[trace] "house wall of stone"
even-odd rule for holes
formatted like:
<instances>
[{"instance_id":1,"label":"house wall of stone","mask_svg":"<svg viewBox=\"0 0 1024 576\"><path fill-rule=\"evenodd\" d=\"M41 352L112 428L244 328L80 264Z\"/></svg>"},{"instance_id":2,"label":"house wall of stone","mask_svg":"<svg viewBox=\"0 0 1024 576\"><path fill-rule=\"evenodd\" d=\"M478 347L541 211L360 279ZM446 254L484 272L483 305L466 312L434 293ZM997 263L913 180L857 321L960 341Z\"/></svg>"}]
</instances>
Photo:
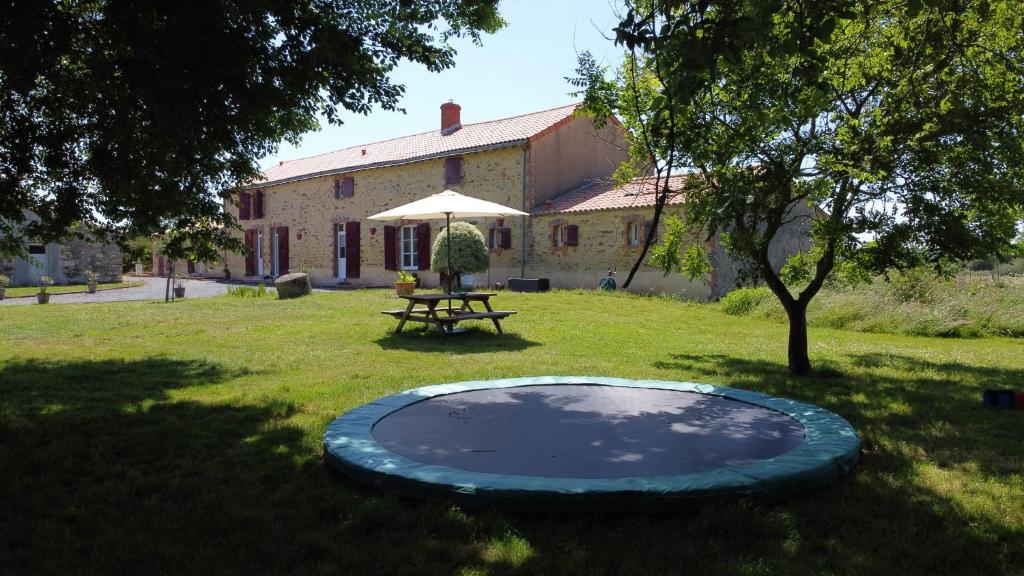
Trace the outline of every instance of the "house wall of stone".
<instances>
[{"instance_id":1,"label":"house wall of stone","mask_svg":"<svg viewBox=\"0 0 1024 576\"><path fill-rule=\"evenodd\" d=\"M629 246L627 228L629 223L636 222L642 225L653 217L653 207L645 208L568 213L538 216L533 219L533 234L531 238L531 260L528 266L528 276L548 278L554 288L595 288L610 268L616 271L617 282L620 289L628 276L629 271L640 254L642 246ZM696 299L708 299L711 295L710 285L700 280L691 281L676 272L666 276L657 268L645 262L641 265L628 290L637 293L670 293ZM576 225L578 229L578 246L555 247L553 239L555 227ZM664 219L657 232L659 239L664 231ZM662 217L676 212L667 209Z\"/></svg>"},{"instance_id":2,"label":"house wall of stone","mask_svg":"<svg viewBox=\"0 0 1024 576\"><path fill-rule=\"evenodd\" d=\"M39 276L49 276L57 284L81 284L87 282L87 271L94 271L99 275L98 282L116 282L121 280L122 255L121 250L117 245L83 239L73 239L63 244L49 243L45 244L45 255L40 255L41 267L25 258L14 258L5 260L2 266L4 274L11 278L13 286L27 286L37 284Z\"/></svg>"},{"instance_id":3,"label":"house wall of stone","mask_svg":"<svg viewBox=\"0 0 1024 576\"><path fill-rule=\"evenodd\" d=\"M529 153L529 196L528 203L532 208L580 186L590 180L608 178L628 157L627 144L621 127L611 121L599 130L595 129L592 120L587 117L574 117L531 139Z\"/></svg>"},{"instance_id":4,"label":"house wall of stone","mask_svg":"<svg viewBox=\"0 0 1024 576\"><path fill-rule=\"evenodd\" d=\"M539 216L532 219L533 231L530 240L530 261L527 267L529 277L549 278L553 288L594 288L609 269L615 270L620 289L641 250L640 246L628 246L627 225L631 222L645 222L653 218L653 207L645 208L569 213ZM722 248L720 238L716 236L706 243L713 270L707 279L691 281L676 271L665 277L660 270L646 262L641 265L628 290L639 293L669 293L702 300L719 298L737 286L739 266ZM810 249L811 208L801 204L790 211L793 221L782 227L770 245L770 260L777 271L793 254ZM555 226L576 225L579 231L578 246L554 247L553 237ZM670 215L681 215L682 208L667 208L658 229L658 240L664 234L664 218ZM691 241L701 241L695 233Z\"/></svg>"},{"instance_id":5,"label":"house wall of stone","mask_svg":"<svg viewBox=\"0 0 1024 576\"><path fill-rule=\"evenodd\" d=\"M357 286L391 285L397 272L384 269L384 226L401 223L366 220L368 216L423 198L448 188L460 193L514 207L522 206L522 148L514 147L463 155L463 185L445 186L445 158L440 158L394 166L355 171L346 175L354 177L355 187L352 197L334 198L334 180L344 175L321 177L264 187L263 219L240 221L243 230L262 230L264 273L271 272L272 229L287 225L289 236L289 267L291 271L309 270L315 285L330 285L340 283L334 272L334 230L337 222L360 222L360 277L346 279L349 284ZM519 274L522 233L520 218L509 218L503 224L511 229L512 248L492 252L490 273L474 275L477 285L487 285ZM245 270L244 255L228 254L227 263L233 278L241 277ZM439 285L439 275L429 271L414 270L421 278L422 285L431 287ZM495 224L494 218L462 219L475 223L485 235L488 227ZM444 226L444 220L429 221L431 228L431 244ZM230 205L227 209L237 216L239 208ZM415 225L420 221L408 221L400 224Z\"/></svg>"}]
</instances>

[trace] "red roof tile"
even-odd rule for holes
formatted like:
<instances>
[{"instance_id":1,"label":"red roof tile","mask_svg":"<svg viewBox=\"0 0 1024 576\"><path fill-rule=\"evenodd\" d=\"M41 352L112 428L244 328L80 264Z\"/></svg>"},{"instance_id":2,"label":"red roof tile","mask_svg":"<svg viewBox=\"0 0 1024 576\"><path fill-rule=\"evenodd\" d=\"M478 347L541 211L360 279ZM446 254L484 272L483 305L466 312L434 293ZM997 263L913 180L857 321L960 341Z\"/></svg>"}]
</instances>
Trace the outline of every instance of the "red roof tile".
<instances>
[{"instance_id":1,"label":"red roof tile","mask_svg":"<svg viewBox=\"0 0 1024 576\"><path fill-rule=\"evenodd\" d=\"M649 207L655 205L655 179L651 177L641 177L621 186L612 180L605 180L592 182L571 191L535 208L531 214L538 215ZM668 204L680 204L684 202L681 192L687 174L671 176L669 184L672 194L668 200Z\"/></svg>"},{"instance_id":2,"label":"red roof tile","mask_svg":"<svg viewBox=\"0 0 1024 576\"><path fill-rule=\"evenodd\" d=\"M463 152L514 146L571 117L578 104L572 104L548 110L507 118L471 124L464 124L460 129L443 135L440 129L368 144L359 145L311 157L282 162L263 171L264 180L252 185L262 186L332 174L404 163Z\"/></svg>"}]
</instances>

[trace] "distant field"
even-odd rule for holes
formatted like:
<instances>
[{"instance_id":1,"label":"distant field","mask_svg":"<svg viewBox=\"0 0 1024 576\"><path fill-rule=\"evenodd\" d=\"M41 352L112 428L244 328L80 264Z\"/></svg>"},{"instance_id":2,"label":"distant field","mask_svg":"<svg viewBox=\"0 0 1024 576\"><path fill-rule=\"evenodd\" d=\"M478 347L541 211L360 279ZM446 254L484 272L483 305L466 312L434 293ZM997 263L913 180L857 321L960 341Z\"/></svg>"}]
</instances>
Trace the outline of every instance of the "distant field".
<instances>
[{"instance_id":1,"label":"distant field","mask_svg":"<svg viewBox=\"0 0 1024 576\"><path fill-rule=\"evenodd\" d=\"M394 320L378 313L397 306L393 291L356 289L289 300L223 297L185 300L4 308L0 316L0 569L4 576L63 573L88 574L561 574L1010 575L1024 572L1024 412L999 412L980 407L982 389L1024 387L1024 340L992 337L956 340L811 328L810 355L819 371L813 378L793 379L785 370L785 326L774 321L723 314L717 305L686 304L675 299L573 291L532 294L500 293L493 303L520 312L502 325L513 333L499 337L488 326L448 340L428 331L393 337ZM816 403L847 418L863 437L861 462L852 476L828 488L775 505L740 502L712 504L679 514L571 517L518 515L401 500L344 479L322 460L322 434L337 415L386 394L432 383L548 374L666 379L723 384Z\"/></svg>"}]
</instances>

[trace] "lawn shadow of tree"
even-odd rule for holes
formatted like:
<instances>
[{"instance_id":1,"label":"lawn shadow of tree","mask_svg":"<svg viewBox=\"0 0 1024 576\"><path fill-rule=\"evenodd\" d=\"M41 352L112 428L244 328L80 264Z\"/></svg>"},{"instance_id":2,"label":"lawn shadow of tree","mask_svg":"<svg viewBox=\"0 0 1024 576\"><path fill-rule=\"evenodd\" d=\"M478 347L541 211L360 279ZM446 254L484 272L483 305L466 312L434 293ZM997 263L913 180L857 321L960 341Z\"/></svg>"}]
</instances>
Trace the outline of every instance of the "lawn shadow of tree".
<instances>
[{"instance_id":1,"label":"lawn shadow of tree","mask_svg":"<svg viewBox=\"0 0 1024 576\"><path fill-rule=\"evenodd\" d=\"M281 399L208 403L180 397L190 388L224 383L244 373L205 361L147 358L135 360L69 361L12 360L0 365L0 494L0 561L5 575L59 573L71 566L80 574L167 573L444 573L474 551L467 543L478 528L443 506L406 507L395 498L371 496L338 479L322 461L321 429L311 433L295 423L302 408Z\"/></svg>"}]
</instances>

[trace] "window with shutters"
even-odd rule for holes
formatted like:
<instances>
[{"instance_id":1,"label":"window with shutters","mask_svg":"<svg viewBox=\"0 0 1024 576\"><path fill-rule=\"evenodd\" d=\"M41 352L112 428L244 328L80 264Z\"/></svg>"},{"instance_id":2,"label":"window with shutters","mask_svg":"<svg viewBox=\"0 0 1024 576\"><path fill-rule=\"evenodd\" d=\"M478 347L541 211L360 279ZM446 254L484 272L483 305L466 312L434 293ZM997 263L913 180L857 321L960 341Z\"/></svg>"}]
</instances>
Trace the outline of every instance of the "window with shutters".
<instances>
[{"instance_id":1,"label":"window with shutters","mask_svg":"<svg viewBox=\"0 0 1024 576\"><path fill-rule=\"evenodd\" d=\"M400 228L400 236L399 243L401 268L407 270L414 270L418 269L418 251L417 226L413 225L411 226L404 226Z\"/></svg>"},{"instance_id":2,"label":"window with shutters","mask_svg":"<svg viewBox=\"0 0 1024 576\"><path fill-rule=\"evenodd\" d=\"M334 194L336 199L354 197L354 177L350 176L335 179L335 186Z\"/></svg>"},{"instance_id":3,"label":"window with shutters","mask_svg":"<svg viewBox=\"0 0 1024 576\"><path fill-rule=\"evenodd\" d=\"M632 247L638 247L641 242L641 224L638 222L631 222L627 224L627 231L628 245Z\"/></svg>"},{"instance_id":4,"label":"window with shutters","mask_svg":"<svg viewBox=\"0 0 1024 576\"><path fill-rule=\"evenodd\" d=\"M463 184L463 159L460 155L455 157L450 157L445 159L445 186L455 186Z\"/></svg>"},{"instance_id":5,"label":"window with shutters","mask_svg":"<svg viewBox=\"0 0 1024 576\"><path fill-rule=\"evenodd\" d=\"M498 232L497 228L492 227L488 229L487 245L489 250L496 250L498 247Z\"/></svg>"},{"instance_id":6,"label":"window with shutters","mask_svg":"<svg viewBox=\"0 0 1024 576\"><path fill-rule=\"evenodd\" d=\"M247 192L242 192L239 197L239 220L251 220L251 195Z\"/></svg>"},{"instance_id":7,"label":"window with shutters","mask_svg":"<svg viewBox=\"0 0 1024 576\"><path fill-rule=\"evenodd\" d=\"M565 246L566 236L566 226L560 225L555 227L554 234L554 246L557 248L561 248Z\"/></svg>"}]
</instances>

